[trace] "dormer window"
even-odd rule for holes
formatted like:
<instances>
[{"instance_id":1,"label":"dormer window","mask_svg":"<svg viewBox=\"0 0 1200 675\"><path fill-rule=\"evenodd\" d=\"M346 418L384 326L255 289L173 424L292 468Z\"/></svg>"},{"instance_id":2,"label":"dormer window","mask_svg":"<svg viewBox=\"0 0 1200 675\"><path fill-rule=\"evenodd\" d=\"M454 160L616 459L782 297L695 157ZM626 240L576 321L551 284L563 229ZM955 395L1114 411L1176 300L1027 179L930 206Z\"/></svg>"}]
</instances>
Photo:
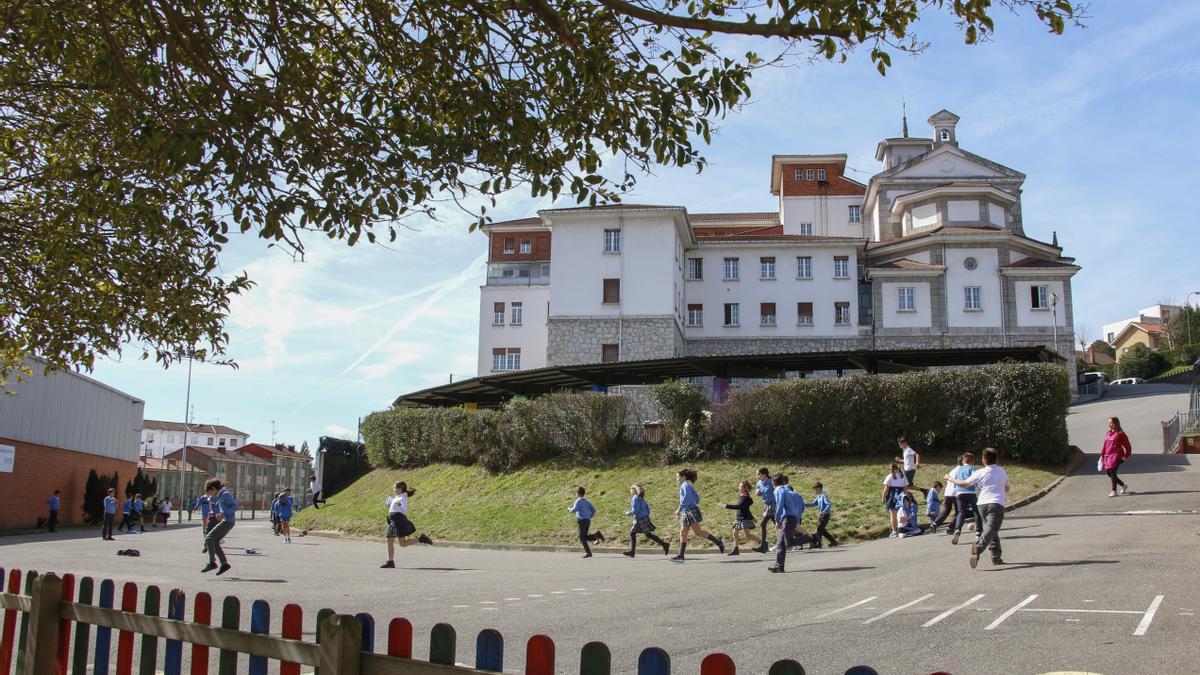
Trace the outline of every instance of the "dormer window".
<instances>
[{"instance_id":1,"label":"dormer window","mask_svg":"<svg viewBox=\"0 0 1200 675\"><path fill-rule=\"evenodd\" d=\"M950 134L948 129L942 129L940 133L940 140L943 142L950 142Z\"/></svg>"}]
</instances>

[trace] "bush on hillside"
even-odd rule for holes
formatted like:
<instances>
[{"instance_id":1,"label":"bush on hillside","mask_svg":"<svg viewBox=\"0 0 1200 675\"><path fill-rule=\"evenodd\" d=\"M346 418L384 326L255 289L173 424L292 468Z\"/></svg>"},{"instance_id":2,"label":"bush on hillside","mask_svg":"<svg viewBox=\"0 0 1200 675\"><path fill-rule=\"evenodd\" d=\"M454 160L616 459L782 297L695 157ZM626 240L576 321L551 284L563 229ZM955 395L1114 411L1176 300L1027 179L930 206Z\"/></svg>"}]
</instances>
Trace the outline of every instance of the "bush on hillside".
<instances>
[{"instance_id":1,"label":"bush on hillside","mask_svg":"<svg viewBox=\"0 0 1200 675\"><path fill-rule=\"evenodd\" d=\"M919 449L960 451L990 446L999 449L1006 457L1028 461L1059 461L1067 456L1066 414L1070 401L1066 370L1049 364L1000 364L982 368L928 371L898 375L859 375L847 378L789 380L753 388L733 390L725 403L716 408L711 433L712 450L726 456L766 456L796 458L835 455L877 456L895 451L897 437L904 434Z\"/></svg>"},{"instance_id":2,"label":"bush on hillside","mask_svg":"<svg viewBox=\"0 0 1200 675\"><path fill-rule=\"evenodd\" d=\"M560 392L531 400L515 399L499 410L469 410L462 408L399 408L373 413L362 422L370 462L377 467L411 467L443 462L467 465L477 463L492 471L510 469L529 462L554 456L565 456L585 461L610 455L626 443L625 420L630 403L622 397L591 393Z\"/></svg>"},{"instance_id":3,"label":"bush on hillside","mask_svg":"<svg viewBox=\"0 0 1200 675\"><path fill-rule=\"evenodd\" d=\"M1119 370L1121 378L1135 377L1149 379L1171 368L1171 363L1167 356L1161 352L1153 350L1142 344L1137 344L1122 356L1119 362Z\"/></svg>"}]
</instances>

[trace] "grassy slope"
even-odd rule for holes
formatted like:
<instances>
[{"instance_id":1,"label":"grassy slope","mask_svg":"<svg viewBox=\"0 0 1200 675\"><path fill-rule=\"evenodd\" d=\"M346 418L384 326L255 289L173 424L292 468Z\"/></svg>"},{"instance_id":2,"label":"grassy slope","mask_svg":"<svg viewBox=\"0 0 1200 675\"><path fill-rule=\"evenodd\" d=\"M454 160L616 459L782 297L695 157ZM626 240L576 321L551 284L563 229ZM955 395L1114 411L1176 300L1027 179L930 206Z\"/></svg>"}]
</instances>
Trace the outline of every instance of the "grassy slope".
<instances>
[{"instance_id":1,"label":"grassy slope","mask_svg":"<svg viewBox=\"0 0 1200 675\"><path fill-rule=\"evenodd\" d=\"M638 481L646 487L651 516L663 537L678 538L673 513L677 505L676 470L681 467L661 465L655 452L642 452L583 467L556 460L493 476L478 467L440 464L414 469L373 471L339 494L318 510L306 509L292 522L302 528L381 536L386 532L384 501L395 481L404 480L419 491L410 501L410 516L420 531L428 532L434 539L491 543L530 544L576 544L574 516L567 513L577 485L584 485L598 512L592 526L612 538L626 539L629 527L629 485ZM736 499L740 480L752 480L759 465L786 472L805 499L812 499L811 484L820 480L833 501L833 536L849 541L874 536L888 521L879 499L888 462L870 463L847 460L820 461L801 466L763 459L709 460L695 463L705 525L726 537L734 514L721 506ZM1052 482L1061 472L1041 467L1006 465L1012 484L1011 501L1031 494ZM951 469L952 457L926 457L915 481L924 489ZM816 524L810 510L803 519L809 532ZM762 511L755 494L755 515Z\"/></svg>"}]
</instances>

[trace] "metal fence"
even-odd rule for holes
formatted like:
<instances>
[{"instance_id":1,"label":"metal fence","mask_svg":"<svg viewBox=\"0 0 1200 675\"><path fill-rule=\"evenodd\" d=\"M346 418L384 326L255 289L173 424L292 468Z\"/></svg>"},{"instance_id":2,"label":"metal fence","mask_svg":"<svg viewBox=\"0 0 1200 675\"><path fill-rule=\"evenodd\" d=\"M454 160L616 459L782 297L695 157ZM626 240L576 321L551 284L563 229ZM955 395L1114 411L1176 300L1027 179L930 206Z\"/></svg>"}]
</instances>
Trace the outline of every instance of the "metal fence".
<instances>
[{"instance_id":1,"label":"metal fence","mask_svg":"<svg viewBox=\"0 0 1200 675\"><path fill-rule=\"evenodd\" d=\"M1163 452L1168 454L1177 452L1182 436L1189 433L1200 433L1200 408L1186 411L1179 411L1173 417L1162 423L1164 443Z\"/></svg>"}]
</instances>

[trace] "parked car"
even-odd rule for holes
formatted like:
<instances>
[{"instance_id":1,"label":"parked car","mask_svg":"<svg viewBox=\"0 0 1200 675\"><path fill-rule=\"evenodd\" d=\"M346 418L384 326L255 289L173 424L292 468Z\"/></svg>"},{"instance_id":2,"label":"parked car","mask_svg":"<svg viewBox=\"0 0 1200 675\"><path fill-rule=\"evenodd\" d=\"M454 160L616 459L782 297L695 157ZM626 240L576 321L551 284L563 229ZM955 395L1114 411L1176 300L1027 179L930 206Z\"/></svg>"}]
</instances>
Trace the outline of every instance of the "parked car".
<instances>
[{"instance_id":1,"label":"parked car","mask_svg":"<svg viewBox=\"0 0 1200 675\"><path fill-rule=\"evenodd\" d=\"M1098 371L1094 371L1090 372L1086 372L1083 374L1085 378L1097 379L1101 381L1108 382L1108 376L1106 373Z\"/></svg>"},{"instance_id":2,"label":"parked car","mask_svg":"<svg viewBox=\"0 0 1200 675\"><path fill-rule=\"evenodd\" d=\"M1141 378L1135 377L1130 378L1124 378L1116 380L1111 383L1111 386L1130 385L1137 384L1141 384L1145 381Z\"/></svg>"}]
</instances>

